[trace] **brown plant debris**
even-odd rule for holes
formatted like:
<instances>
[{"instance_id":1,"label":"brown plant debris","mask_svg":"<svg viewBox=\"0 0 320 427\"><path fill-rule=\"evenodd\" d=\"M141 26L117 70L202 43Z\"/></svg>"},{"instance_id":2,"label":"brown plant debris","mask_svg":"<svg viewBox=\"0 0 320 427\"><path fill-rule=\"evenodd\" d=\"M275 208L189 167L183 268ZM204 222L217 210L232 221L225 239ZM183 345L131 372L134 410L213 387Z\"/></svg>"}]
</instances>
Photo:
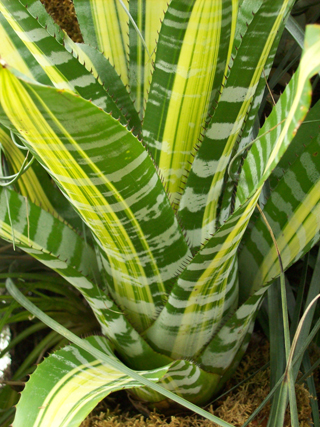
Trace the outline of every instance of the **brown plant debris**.
<instances>
[{"instance_id":1,"label":"brown plant debris","mask_svg":"<svg viewBox=\"0 0 320 427\"><path fill-rule=\"evenodd\" d=\"M65 31L74 42L83 42L81 33L75 12L74 7L72 0L41 0L45 7L47 11L52 17L57 24Z\"/></svg>"},{"instance_id":2,"label":"brown plant debris","mask_svg":"<svg viewBox=\"0 0 320 427\"><path fill-rule=\"evenodd\" d=\"M217 424L186 411L185 415L180 413L175 416L167 417L154 411L147 417L137 413L125 403L119 404L111 404L104 407L98 406L83 422L80 427L199 427L215 427ZM206 408L208 411L236 427L241 427L270 391L269 382L270 369L265 369L259 371L250 379ZM265 365L268 359L269 351L268 342L262 342L260 337L254 336L253 343L249 347L248 351L232 379L227 383L225 390L230 389ZM310 396L307 390L303 385L298 385L296 391L300 427L310 427L311 412L310 403ZM254 421L249 424L250 427L260 426L266 427L271 404L267 404L262 410ZM284 427L291 427L289 411L287 411Z\"/></svg>"}]
</instances>

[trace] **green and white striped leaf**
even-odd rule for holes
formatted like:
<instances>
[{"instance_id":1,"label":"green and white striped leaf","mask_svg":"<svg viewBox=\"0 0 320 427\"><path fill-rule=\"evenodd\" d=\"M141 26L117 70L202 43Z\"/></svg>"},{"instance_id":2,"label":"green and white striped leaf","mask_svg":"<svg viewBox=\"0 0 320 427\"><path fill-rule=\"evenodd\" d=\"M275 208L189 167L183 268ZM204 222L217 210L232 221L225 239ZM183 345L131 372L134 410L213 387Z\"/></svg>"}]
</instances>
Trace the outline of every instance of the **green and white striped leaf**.
<instances>
[{"instance_id":1,"label":"green and white striped leaf","mask_svg":"<svg viewBox=\"0 0 320 427\"><path fill-rule=\"evenodd\" d=\"M27 310L36 316L43 322L72 342L79 348L92 355L95 359L103 362L106 366L114 368L113 372L121 372L125 374L127 379L131 378L135 379L137 384L143 385L151 389L160 395L164 396L181 405L214 422L223 427L232 427L230 424L215 416L191 402L172 392L160 384L154 383L140 373L129 368L117 359L111 352L109 346L104 346L104 352L86 340L83 340L55 321L31 303L16 287L9 278L6 282L6 287L10 294ZM199 381L202 382L201 386L208 392L219 378L218 375L201 372L196 365L193 370L193 364L187 361L177 361L170 364L167 371L168 377L163 377L169 385L177 380L177 389L181 384L181 373L183 369L187 382L180 387L181 393L185 392L190 396L190 383L198 383L197 388L202 393L199 389ZM197 395L197 391L191 392L196 401L200 401ZM169 366L164 366L156 371L164 371ZM191 369L187 369L190 365Z\"/></svg>"},{"instance_id":2,"label":"green and white striped leaf","mask_svg":"<svg viewBox=\"0 0 320 427\"><path fill-rule=\"evenodd\" d=\"M174 358L187 357L196 358L211 339L223 320L238 304L237 251L241 239L258 200L259 191L254 196L238 209L205 245L201 249L180 275L170 295L166 305L155 322L146 332L146 339L157 349Z\"/></svg>"},{"instance_id":3,"label":"green and white striped leaf","mask_svg":"<svg viewBox=\"0 0 320 427\"><path fill-rule=\"evenodd\" d=\"M231 1L216 1L198 0L190 1L173 0L170 4L162 25L157 48L155 67L143 125L143 139L158 166L166 188L170 195L175 207L177 208L194 155L198 143L208 114L222 82L230 51L229 47L232 24Z\"/></svg>"},{"instance_id":4,"label":"green and white striped leaf","mask_svg":"<svg viewBox=\"0 0 320 427\"><path fill-rule=\"evenodd\" d=\"M141 122L136 110L135 110L133 102L126 88L121 81L114 68L101 52L94 48L86 44L80 43L75 43L69 38L65 37L64 44L67 50L73 54L77 58L79 62L85 66L87 70L91 72L109 94L116 104L120 108L121 112L128 121L128 126L136 135L140 134L141 128Z\"/></svg>"},{"instance_id":5,"label":"green and white striped leaf","mask_svg":"<svg viewBox=\"0 0 320 427\"><path fill-rule=\"evenodd\" d=\"M147 328L154 319L158 310L164 303L173 278L190 253L153 164L140 142L115 119L89 102L67 91L30 84L18 79L3 66L0 71L1 100L0 121L15 132L19 131L25 140L29 149L54 178L58 185L96 237L96 241L105 257L103 258L111 294L119 306L124 309L139 331Z\"/></svg>"},{"instance_id":6,"label":"green and white striped leaf","mask_svg":"<svg viewBox=\"0 0 320 427\"><path fill-rule=\"evenodd\" d=\"M230 306L224 300L230 290L228 286L232 281L230 274L234 265L234 260L238 246L255 207L263 185L263 179L252 190L249 199L245 200L243 204L238 206L235 212L219 230L204 246L181 274L169 297L168 302L156 321L146 333L147 338L157 348L174 357L179 357L183 354L193 357L202 350L204 345L210 341L214 333ZM314 47L320 38L315 37L316 32L307 33L308 50L304 57L309 59L309 51L315 56ZM308 79L317 69L316 64L311 64L311 69L304 81L304 89L308 90ZM298 110L303 112L307 107L309 99L303 96ZM270 158L277 158L279 148L277 144L269 154ZM291 140L293 135L289 133L287 141ZM235 293L230 301L236 301ZM320 66L320 55L318 55L318 66ZM296 107L293 103L293 112ZM317 227L315 222L312 227ZM283 97L287 101L285 93Z\"/></svg>"},{"instance_id":7,"label":"green and white striped leaf","mask_svg":"<svg viewBox=\"0 0 320 427\"><path fill-rule=\"evenodd\" d=\"M118 390L141 386L140 383L112 367L96 359L92 355L75 345L70 345L52 354L39 365L27 383L24 391L18 404L13 427L77 427L102 399L112 392ZM102 337L92 337L85 339L97 349L114 358L112 351L107 340ZM139 372L143 376L151 381L158 381L168 371L168 366L149 372Z\"/></svg>"},{"instance_id":8,"label":"green and white striped leaf","mask_svg":"<svg viewBox=\"0 0 320 427\"><path fill-rule=\"evenodd\" d=\"M253 133L259 119L258 115L265 92L266 88L266 82L272 67L275 56L285 25L288 20L284 19L281 23L265 64L259 81L245 120L243 128L240 133L235 147L232 156L233 157L239 154L241 159L240 151L251 142L255 135ZM221 225L229 216L233 212L234 206L234 200L236 192L237 183L233 179L228 173L225 177L225 181L221 193L221 197L218 208L217 227ZM246 23L244 22L240 31L243 31ZM232 169L235 173L235 165L233 165Z\"/></svg>"},{"instance_id":9,"label":"green and white striped leaf","mask_svg":"<svg viewBox=\"0 0 320 427\"><path fill-rule=\"evenodd\" d=\"M94 0L74 0L74 5L84 42L98 49L110 62L114 66L117 73L121 78L124 85L128 85L128 68L129 40L128 25L129 19L119 0L110 0L106 1ZM129 0L122 0L123 4L128 8Z\"/></svg>"},{"instance_id":10,"label":"green and white striped leaf","mask_svg":"<svg viewBox=\"0 0 320 427\"><path fill-rule=\"evenodd\" d=\"M229 363L235 356L240 347L241 340L245 340L249 326L253 321L258 307L267 288L267 283L261 275L255 277L255 286L248 286L246 281L250 279L250 270L253 268L252 259L245 265L240 255L240 289L241 301L245 301L253 291L257 291L247 301L243 303L236 313L219 332L208 345L207 349L203 352L198 361L202 364L207 371L215 367L212 372L222 372L228 369ZM309 243L306 247L306 250L312 246L319 237L319 221L311 211L310 220L308 222L308 214L310 210L318 209L318 201L319 189L316 188L319 182L319 173L313 173L313 178L314 182L310 184L311 177L303 180L310 189L310 195L308 194L305 201L307 206L300 205L299 227L295 228L296 221L287 223L289 235L287 237L285 244L280 242L280 251L282 256L288 243L288 252L296 245L293 257L296 256L295 260L302 255L302 252L298 255L301 245L299 245L299 235L297 240L294 232L299 233L300 226L302 235ZM316 61L320 62L320 54L312 63L309 53L312 57L316 58L314 50L320 39L319 34L320 28L314 27L309 31L307 31L307 39L305 55L310 66L309 70L305 72L304 88L300 88L301 92L304 90L308 91L309 84L308 79L317 69ZM263 227L265 233L264 237L268 243L267 251L271 251L273 255L272 260L272 265L279 273L278 258L271 242L270 233ZM299 106L300 113L303 117L309 101L308 97L302 97ZM276 227L276 234L282 237L282 233L286 234L284 228L287 218L282 217L276 221L284 221L284 223ZM275 145L269 155L271 159L276 159L280 148ZM303 193L299 190L296 194L296 200L293 196L291 203L299 205L299 199ZM257 183L261 186L264 182L257 179L252 186L256 191L252 190L251 194L257 194ZM273 219L276 215L271 213L275 205L271 205L272 196L265 206L270 205L270 215ZM306 221L309 223L305 227L300 225L305 223L301 210L305 212ZM289 92L295 88L295 82L288 84ZM292 219L294 214L291 205L287 206ZM286 187L283 192L292 196L292 191ZM285 92L281 97L287 102L289 101ZM293 135L289 132L286 138L291 141ZM308 203L307 197L313 195L314 199ZM297 179L291 184L296 190ZM292 110L295 111L295 104L294 102L288 106L292 105ZM255 244L252 253L258 249ZM276 196L276 205L279 201L279 197ZM271 265L264 270L266 274ZM291 236L295 241L291 245ZM274 276L271 273L269 283ZM292 119L291 111L287 114ZM308 159L311 156L306 153L305 155ZM259 245L265 244L261 239ZM319 218L319 214L315 211L315 215ZM255 235L260 237L260 231ZM281 105L281 98L277 105ZM261 218L258 223L263 223ZM303 64L307 67L307 61ZM311 163L309 163L308 167L312 167ZM261 248L257 252L265 250ZM245 292L246 287L250 288ZM264 157L268 161L268 156ZM309 209L308 213L304 209ZM216 371L216 366L220 369Z\"/></svg>"},{"instance_id":11,"label":"green and white striped leaf","mask_svg":"<svg viewBox=\"0 0 320 427\"><path fill-rule=\"evenodd\" d=\"M237 29L234 55L230 63L231 68L224 85L221 96L213 117L207 127L203 140L194 160L180 205L179 216L186 230L187 236L192 245L196 250L215 231L220 199L226 178L227 169L233 152L238 143L253 102L257 89L263 78L263 73L266 63L270 66L269 56L279 31L283 26L283 22L294 2L290 0L277 0L273 2L258 2L244 1L239 10L239 22L246 22L246 31L243 35L241 27Z\"/></svg>"},{"instance_id":12,"label":"green and white striped leaf","mask_svg":"<svg viewBox=\"0 0 320 427\"><path fill-rule=\"evenodd\" d=\"M132 327L122 312L107 294L99 288L100 279L94 251L70 227L15 192L7 189L0 189L0 237L10 242L14 241L16 246L22 249L47 266L57 272L82 293L93 311L101 326L102 331L111 341L127 363L135 369L150 369L165 365L172 361L168 358L153 351L150 347Z\"/></svg>"},{"instance_id":13,"label":"green and white striped leaf","mask_svg":"<svg viewBox=\"0 0 320 427\"><path fill-rule=\"evenodd\" d=\"M212 391L217 390L221 382L221 378L219 374L207 372L192 361L184 360L178 360L170 364L167 372L160 381L160 384L168 390L199 406L202 406L208 402L212 396ZM163 401L163 395L148 388L143 387L138 389L133 390L133 393L141 399L148 402L159 402Z\"/></svg>"},{"instance_id":14,"label":"green and white striped leaf","mask_svg":"<svg viewBox=\"0 0 320 427\"><path fill-rule=\"evenodd\" d=\"M44 28L29 14L27 9L17 0L1 0L0 5L0 12L24 44L23 49L19 51L20 56L24 57L26 49L32 54L54 86L61 89L69 89L79 94L86 99L91 99L93 103L109 112L113 112L114 117L119 118L125 125L127 121L111 97L96 80L94 76L83 67L54 37L50 36ZM0 50L2 59L8 62L12 67L16 68L16 63L9 63L10 58L5 58L5 53ZM8 32L7 36L10 41L10 35ZM19 61L17 65L21 65Z\"/></svg>"},{"instance_id":15,"label":"green and white striped leaf","mask_svg":"<svg viewBox=\"0 0 320 427\"><path fill-rule=\"evenodd\" d=\"M46 31L53 37L62 45L66 34L65 33L47 12L43 3L39 0L18 0L25 8L31 16L33 16Z\"/></svg>"},{"instance_id":16,"label":"green and white striped leaf","mask_svg":"<svg viewBox=\"0 0 320 427\"><path fill-rule=\"evenodd\" d=\"M272 112L265 122L258 135L257 140L250 150L244 162L238 183L236 206L240 204L262 184L267 179L282 157L306 116L311 100L311 86L309 79L320 70L320 26L308 26L306 30L305 49L298 70L286 88Z\"/></svg>"},{"instance_id":17,"label":"green and white striped leaf","mask_svg":"<svg viewBox=\"0 0 320 427\"><path fill-rule=\"evenodd\" d=\"M291 165L287 167L277 186L273 190L270 197L264 207L263 211L274 233L280 252L284 269L286 269L304 254L310 250L320 237L320 136L317 128L316 138L310 139L309 127L314 129L314 123L306 123L300 127L293 143L298 146L310 141L296 157ZM258 216L253 227L244 239L245 243L240 253L239 260L239 271L241 279L243 299L262 285L269 283L279 276L280 270L276 251L269 232L262 218ZM319 116L319 104L315 106Z\"/></svg>"},{"instance_id":18,"label":"green and white striped leaf","mask_svg":"<svg viewBox=\"0 0 320 427\"><path fill-rule=\"evenodd\" d=\"M307 146L311 143L314 138L318 138L320 122L320 100L310 109L305 119L299 128L297 133L293 140L284 154L276 167L272 172L269 178L269 183L272 190L277 186L279 181L287 170L296 159L301 156Z\"/></svg>"},{"instance_id":19,"label":"green and white striped leaf","mask_svg":"<svg viewBox=\"0 0 320 427\"><path fill-rule=\"evenodd\" d=\"M237 310L227 321L217 333L197 360L206 371L220 374L222 377L221 385L229 379L230 375L236 367L242 356L249 342L257 312L267 289L268 288L261 288L244 303Z\"/></svg>"}]
</instances>

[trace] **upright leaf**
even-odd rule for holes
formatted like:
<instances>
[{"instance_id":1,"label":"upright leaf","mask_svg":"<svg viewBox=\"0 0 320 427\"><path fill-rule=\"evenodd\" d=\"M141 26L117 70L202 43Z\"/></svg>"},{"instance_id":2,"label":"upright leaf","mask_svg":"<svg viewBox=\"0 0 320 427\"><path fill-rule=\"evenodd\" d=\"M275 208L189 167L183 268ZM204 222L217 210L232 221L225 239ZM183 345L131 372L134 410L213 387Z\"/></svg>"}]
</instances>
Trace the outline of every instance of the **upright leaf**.
<instances>
[{"instance_id":1,"label":"upright leaf","mask_svg":"<svg viewBox=\"0 0 320 427\"><path fill-rule=\"evenodd\" d=\"M320 28L317 26L308 26L306 32L305 47L299 68L289 84L258 134L257 140L250 150L244 162L242 170L239 179L239 184L237 190L237 196L236 205L241 204L246 198L250 194L267 179L282 157L306 116L311 100L311 86L309 80L312 76L320 70Z\"/></svg>"},{"instance_id":2,"label":"upright leaf","mask_svg":"<svg viewBox=\"0 0 320 427\"><path fill-rule=\"evenodd\" d=\"M120 75L124 85L128 85L128 60L129 44L128 25L129 19L122 6L119 0L110 0L106 1L94 0L74 0L74 4L79 24L85 43L90 45L99 49L115 68L116 72ZM129 0L122 0L127 9Z\"/></svg>"},{"instance_id":3,"label":"upright leaf","mask_svg":"<svg viewBox=\"0 0 320 427\"><path fill-rule=\"evenodd\" d=\"M258 2L244 1L239 10L239 21L244 24L245 32L241 35L241 28L237 30L233 56L230 64L231 68L224 85L220 99L213 116L209 123L199 150L196 154L181 202L179 210L179 215L192 245L196 250L215 231L219 205L219 201L226 177L227 168L234 149L237 145L248 114L252 106L252 102L275 39L293 3L291 0L277 0L273 2Z\"/></svg>"},{"instance_id":4,"label":"upright leaf","mask_svg":"<svg viewBox=\"0 0 320 427\"><path fill-rule=\"evenodd\" d=\"M309 140L310 142L287 169L277 185L273 190L263 210L276 238L281 255L284 269L286 269L308 251L320 239L320 138L317 131L317 137ZM263 284L269 283L280 274L280 269L275 248L267 228L260 215L256 220L253 227L245 238L245 243L241 251L239 268L242 285L242 298L244 298ZM308 139L310 135L308 131L312 124L305 123L301 126L294 142L298 146ZM319 104L315 107L319 115Z\"/></svg>"},{"instance_id":5,"label":"upright leaf","mask_svg":"<svg viewBox=\"0 0 320 427\"><path fill-rule=\"evenodd\" d=\"M203 128L214 99L222 83L229 52L230 35L232 24L231 1L183 0L173 0L170 4L161 28L157 50L155 66L143 127L143 137L157 165L163 178L165 187L170 194L173 205L177 208Z\"/></svg>"},{"instance_id":6,"label":"upright leaf","mask_svg":"<svg viewBox=\"0 0 320 427\"><path fill-rule=\"evenodd\" d=\"M224 318L238 305L237 250L249 220L255 208L259 193L258 191L254 196L241 206L215 234L205 244L180 275L170 295L167 303L155 322L146 332L146 338L157 349L174 358L187 357L197 358L219 327Z\"/></svg>"}]
</instances>

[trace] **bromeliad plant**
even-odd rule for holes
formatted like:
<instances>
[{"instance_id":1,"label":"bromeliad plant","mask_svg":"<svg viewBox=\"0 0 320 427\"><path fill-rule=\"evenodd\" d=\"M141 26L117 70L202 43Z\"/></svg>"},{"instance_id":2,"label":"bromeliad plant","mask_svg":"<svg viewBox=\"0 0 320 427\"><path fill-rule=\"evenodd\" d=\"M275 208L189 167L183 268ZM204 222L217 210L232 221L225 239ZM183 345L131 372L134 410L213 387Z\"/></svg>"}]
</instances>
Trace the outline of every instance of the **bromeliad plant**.
<instances>
[{"instance_id":1,"label":"bromeliad plant","mask_svg":"<svg viewBox=\"0 0 320 427\"><path fill-rule=\"evenodd\" d=\"M37 369L28 382L18 405L14 426L77 426L96 403L113 390L132 387L136 397L155 404L164 397L101 361L118 359L142 375L198 405L206 403L232 375L248 344L257 310L270 284L280 273L277 254L265 222L252 216L267 181L272 193L262 208L273 229L285 269L312 247L319 240L320 220L319 102L312 108L304 123L311 100L310 78L320 71L320 27L308 27L303 55L298 70L258 134L254 133L258 110L280 37L294 0L171 0L121 0L115 1L73 0L85 44L76 44L55 25L38 0L0 0L1 61L0 70L0 138L12 176L11 187L2 188L0 209L1 237L12 242L63 276L82 293L99 321L104 336L82 341L101 351L95 357L74 344L49 356ZM38 162L28 163L30 153Z\"/></svg>"}]
</instances>

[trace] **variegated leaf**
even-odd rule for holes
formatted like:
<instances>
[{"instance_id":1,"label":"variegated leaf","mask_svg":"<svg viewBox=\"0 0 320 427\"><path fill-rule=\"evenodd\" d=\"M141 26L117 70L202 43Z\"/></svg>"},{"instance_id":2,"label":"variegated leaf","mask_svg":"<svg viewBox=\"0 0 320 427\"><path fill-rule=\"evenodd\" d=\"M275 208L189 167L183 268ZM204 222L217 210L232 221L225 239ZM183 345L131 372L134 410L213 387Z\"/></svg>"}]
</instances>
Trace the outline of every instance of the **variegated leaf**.
<instances>
[{"instance_id":1,"label":"variegated leaf","mask_svg":"<svg viewBox=\"0 0 320 427\"><path fill-rule=\"evenodd\" d=\"M306 116L311 100L311 87L309 79L320 70L320 27L316 26L309 26L306 30L305 49L298 70L287 86L285 91L280 98L274 109L265 122L258 135L257 140L250 150L245 160L239 179L239 183L237 189L237 196L236 205L240 204L262 184L267 179L282 157Z\"/></svg>"},{"instance_id":2,"label":"variegated leaf","mask_svg":"<svg viewBox=\"0 0 320 427\"><path fill-rule=\"evenodd\" d=\"M236 308L238 301L237 250L248 222L255 208L259 193L242 205L203 247L180 275L170 295L166 305L155 322L146 332L146 338L155 348L172 357L177 358L185 356L195 358L204 347L211 339L223 319L231 310Z\"/></svg>"},{"instance_id":3,"label":"variegated leaf","mask_svg":"<svg viewBox=\"0 0 320 427\"><path fill-rule=\"evenodd\" d=\"M22 73L28 77L37 81L43 84L52 85L51 81L43 69L36 60L25 44L16 33L5 18L3 14L0 11L0 34L1 40L0 57L5 60Z\"/></svg>"},{"instance_id":4,"label":"variegated leaf","mask_svg":"<svg viewBox=\"0 0 320 427\"><path fill-rule=\"evenodd\" d=\"M52 354L39 365L27 383L21 398L18 404L13 427L78 427L83 420L100 401L113 391L142 386L139 382L95 358L89 353L74 345L70 345ZM85 340L97 349L114 358L112 350L107 340L102 337L90 337ZM168 366L156 370L140 372L146 379L155 382L162 378L168 370Z\"/></svg>"},{"instance_id":5,"label":"variegated leaf","mask_svg":"<svg viewBox=\"0 0 320 427\"><path fill-rule=\"evenodd\" d=\"M153 66L155 58L155 52L160 31L163 22L164 14L168 7L168 0L129 0L129 6L128 10L140 33L140 35L130 19L129 22L129 81L130 91L135 103L136 110L140 113L140 117L143 118L144 113L148 99L153 70Z\"/></svg>"},{"instance_id":6,"label":"variegated leaf","mask_svg":"<svg viewBox=\"0 0 320 427\"><path fill-rule=\"evenodd\" d=\"M262 287L244 303L239 308L227 321L212 339L203 352L197 360L206 371L222 375L221 385L230 378L230 373L235 369L243 354L249 342L258 310L267 289Z\"/></svg>"},{"instance_id":7,"label":"variegated leaf","mask_svg":"<svg viewBox=\"0 0 320 427\"><path fill-rule=\"evenodd\" d=\"M53 37L62 45L65 37L65 33L47 12L43 3L39 0L18 0L25 8L31 16L33 16L46 31Z\"/></svg>"},{"instance_id":8,"label":"variegated leaf","mask_svg":"<svg viewBox=\"0 0 320 427\"><path fill-rule=\"evenodd\" d=\"M259 120L258 114L262 100L265 95L266 85L267 80L272 67L276 52L287 20L284 19L281 23L266 61L255 92L246 116L243 127L234 148L232 156L233 158L239 153L252 141L254 129L257 125ZM227 173L225 177L225 182L221 191L221 197L218 208L217 226L220 226L228 217L233 211L237 184L230 175ZM238 30L242 32L241 36L245 32L244 27L246 27L246 20ZM240 17L247 18L240 14ZM231 168L235 170L235 165ZM243 7L241 7L241 11L243 12ZM250 10L246 10L247 14ZM249 30L250 26L246 29Z\"/></svg>"},{"instance_id":9,"label":"variegated leaf","mask_svg":"<svg viewBox=\"0 0 320 427\"><path fill-rule=\"evenodd\" d=\"M140 331L146 329L154 319L159 308L164 304L173 277L190 253L153 164L141 143L115 119L89 102L67 91L30 84L16 78L7 68L1 67L0 73L1 99L0 121L15 132L20 132L30 150L53 177L67 198L73 205L95 236L102 253L110 291L119 306L126 309L129 318Z\"/></svg>"},{"instance_id":10,"label":"variegated leaf","mask_svg":"<svg viewBox=\"0 0 320 427\"><path fill-rule=\"evenodd\" d=\"M19 50L20 57L24 58L26 50L28 55L32 54L54 86L71 90L79 94L86 99L91 99L93 103L109 112L112 111L115 118L120 119L124 125L128 122L119 108L110 96L96 80L94 76L83 67L54 37L50 36L44 28L28 13L28 9L21 4L18 0L1 0L0 5L0 12L15 32L21 39L24 45L22 50ZM11 56L7 59L4 52L0 47L0 54L3 60L5 60L13 67L19 66L20 62L16 64L8 62L11 59L17 59ZM7 33L6 37L10 43L10 33ZM31 72L34 74L32 67Z\"/></svg>"},{"instance_id":11,"label":"variegated leaf","mask_svg":"<svg viewBox=\"0 0 320 427\"><path fill-rule=\"evenodd\" d=\"M121 81L114 68L101 52L87 44L81 43L75 43L69 38L65 37L64 44L67 50L77 57L78 61L85 66L87 70L91 72L109 94L117 105L128 122L128 126L135 135L139 135L141 131L141 122L137 112L134 107L133 102L126 88Z\"/></svg>"},{"instance_id":12,"label":"variegated leaf","mask_svg":"<svg viewBox=\"0 0 320 427\"><path fill-rule=\"evenodd\" d=\"M239 11L240 21L246 22L247 26L245 34L241 34L241 28L237 29L234 55L230 63L231 68L223 88L220 100L205 133L203 140L194 160L179 209L179 215L192 245L196 250L215 231L218 212L219 203L226 177L227 169L233 151L237 145L259 84L263 78L263 71L280 28L283 28L283 21L292 7L293 0L277 0L271 3L244 1Z\"/></svg>"},{"instance_id":13,"label":"variegated leaf","mask_svg":"<svg viewBox=\"0 0 320 427\"><path fill-rule=\"evenodd\" d=\"M150 347L132 327L122 312L104 290L100 289L100 279L94 251L70 227L15 192L7 189L0 189L0 237L15 244L51 269L57 272L82 293L93 311L101 326L102 331L111 341L127 363L135 369L151 369L172 362L169 358L153 351Z\"/></svg>"},{"instance_id":14,"label":"variegated leaf","mask_svg":"<svg viewBox=\"0 0 320 427\"><path fill-rule=\"evenodd\" d=\"M114 66L116 71L121 78L124 85L128 85L128 68L129 40L128 25L129 19L122 6L119 0L110 0L106 1L94 0L74 0L74 4L77 16L84 42L98 49L110 62ZM129 0L122 0L127 9Z\"/></svg>"},{"instance_id":15,"label":"variegated leaf","mask_svg":"<svg viewBox=\"0 0 320 427\"><path fill-rule=\"evenodd\" d=\"M230 52L229 46L232 24L231 1L216 1L198 0L190 1L173 0L170 4L161 28L157 50L155 68L143 125L143 138L157 165L163 178L165 187L170 194L175 207L178 207L180 196L183 191L188 173L190 169L196 148L209 111L223 80L223 76Z\"/></svg>"},{"instance_id":16,"label":"variegated leaf","mask_svg":"<svg viewBox=\"0 0 320 427\"><path fill-rule=\"evenodd\" d=\"M284 269L286 269L308 251L320 239L320 143L319 128L317 123L308 123L308 114L306 123L301 126L293 142L297 148L301 147L296 156L294 150L291 154L292 165L286 165L286 169L277 186L273 189L270 197L266 203L263 210L276 238ZM241 294L243 299L262 285L269 283L279 276L280 270L276 249L265 223L259 215L253 227L245 238L245 243L240 253L239 262L239 269L241 280ZM320 102L314 108L313 114L309 117L319 117L320 109ZM312 130L316 130L316 133L312 135ZM314 139L309 139L314 135Z\"/></svg>"},{"instance_id":17,"label":"variegated leaf","mask_svg":"<svg viewBox=\"0 0 320 427\"><path fill-rule=\"evenodd\" d=\"M20 177L15 184L21 195L26 196L28 200L41 207L48 212L64 221L67 221L72 227L85 233L84 224L70 204L62 195L60 191L55 187L47 173L38 162L33 162L32 166L25 172ZM9 131L0 124L0 143L4 151L10 169L12 173L18 173L21 169L25 157L26 151L22 152L14 143L11 138Z\"/></svg>"}]
</instances>

